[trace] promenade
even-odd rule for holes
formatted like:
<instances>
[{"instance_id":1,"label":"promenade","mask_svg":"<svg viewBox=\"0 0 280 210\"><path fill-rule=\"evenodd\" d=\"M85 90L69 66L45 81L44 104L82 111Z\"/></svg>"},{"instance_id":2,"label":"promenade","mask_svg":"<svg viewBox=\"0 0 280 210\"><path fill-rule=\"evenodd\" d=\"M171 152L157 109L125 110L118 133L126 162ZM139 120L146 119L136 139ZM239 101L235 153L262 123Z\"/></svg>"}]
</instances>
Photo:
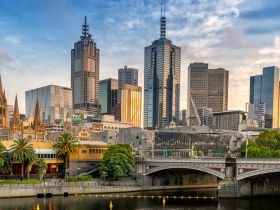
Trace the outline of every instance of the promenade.
<instances>
[{"instance_id":1,"label":"promenade","mask_svg":"<svg viewBox=\"0 0 280 210\"><path fill-rule=\"evenodd\" d=\"M94 194L117 193L134 192L143 191L169 190L178 189L192 189L213 188L217 188L217 184L199 185L175 186L140 186L126 185L124 184L120 186L107 186L99 185L94 182L79 182L71 183L63 182L65 183L59 182L47 182L40 184L28 184L0 185L0 198L23 197L34 197L38 194L44 194L51 193L53 196L58 195L64 195L64 193L68 193L69 195L84 194Z\"/></svg>"}]
</instances>

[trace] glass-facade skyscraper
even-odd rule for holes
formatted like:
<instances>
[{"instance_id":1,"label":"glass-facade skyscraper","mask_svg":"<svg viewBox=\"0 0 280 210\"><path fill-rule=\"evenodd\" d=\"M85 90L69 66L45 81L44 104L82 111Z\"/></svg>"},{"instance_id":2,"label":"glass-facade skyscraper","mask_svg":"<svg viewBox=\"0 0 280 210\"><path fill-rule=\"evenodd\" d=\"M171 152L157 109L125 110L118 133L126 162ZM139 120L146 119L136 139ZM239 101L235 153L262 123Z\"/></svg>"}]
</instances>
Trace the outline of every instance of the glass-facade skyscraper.
<instances>
[{"instance_id":1,"label":"glass-facade skyscraper","mask_svg":"<svg viewBox=\"0 0 280 210\"><path fill-rule=\"evenodd\" d=\"M70 88L53 85L47 86L31 90L25 92L26 113L26 117L30 117L34 118L35 112L35 105L38 98L39 105L40 109L40 113L42 121L47 124L54 123L58 120L64 122L66 118L67 113L72 113L72 92Z\"/></svg>"},{"instance_id":2,"label":"glass-facade skyscraper","mask_svg":"<svg viewBox=\"0 0 280 210\"><path fill-rule=\"evenodd\" d=\"M122 95L121 93L124 85L127 84L131 85L138 86L138 69L134 68L130 68L126 66L123 67L125 68L122 68L118 69L118 89L117 110L117 114L116 119L122 121L121 116L121 107L122 107L121 103L122 99L121 100Z\"/></svg>"},{"instance_id":3,"label":"glass-facade skyscraper","mask_svg":"<svg viewBox=\"0 0 280 210\"><path fill-rule=\"evenodd\" d=\"M279 86L280 74L280 70L277 66L267 67L263 68L263 75L252 76L250 79L250 103L255 105L255 108L257 112L259 126L262 124L261 120L264 120L264 128L280 128L280 112L279 93L280 84Z\"/></svg>"},{"instance_id":4,"label":"glass-facade skyscraper","mask_svg":"<svg viewBox=\"0 0 280 210\"><path fill-rule=\"evenodd\" d=\"M119 80L110 78L111 79L107 79L99 81L99 102L101 106L101 112L102 114L106 114L115 115L116 113L117 102L118 90L118 81Z\"/></svg>"},{"instance_id":5,"label":"glass-facade skyscraper","mask_svg":"<svg viewBox=\"0 0 280 210\"><path fill-rule=\"evenodd\" d=\"M73 93L73 108L79 110L83 110L87 111L91 114L96 117L100 117L99 93L99 49L97 49L96 44L92 38L91 34L89 32L89 26L87 25L86 16L85 18L85 22L82 27L82 34L79 41L74 44L74 47L71 51L71 85Z\"/></svg>"},{"instance_id":6,"label":"glass-facade skyscraper","mask_svg":"<svg viewBox=\"0 0 280 210\"><path fill-rule=\"evenodd\" d=\"M181 48L173 44L170 40L166 39L166 19L163 14L160 19L160 38L152 42L150 46L145 47L144 68L144 129L151 129L167 127L172 120L178 123L179 118L180 100L180 76L181 54Z\"/></svg>"}]
</instances>

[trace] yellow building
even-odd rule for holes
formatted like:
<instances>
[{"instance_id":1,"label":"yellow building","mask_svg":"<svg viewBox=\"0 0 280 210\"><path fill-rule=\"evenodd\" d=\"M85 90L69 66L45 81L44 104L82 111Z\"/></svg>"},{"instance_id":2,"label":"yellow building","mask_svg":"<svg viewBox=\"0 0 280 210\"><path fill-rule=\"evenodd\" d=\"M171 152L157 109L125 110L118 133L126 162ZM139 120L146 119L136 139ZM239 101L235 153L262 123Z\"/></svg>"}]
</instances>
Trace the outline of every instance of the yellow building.
<instances>
[{"instance_id":1,"label":"yellow building","mask_svg":"<svg viewBox=\"0 0 280 210\"><path fill-rule=\"evenodd\" d=\"M132 123L133 127L141 127L142 106L142 89L141 87L128 84L124 84L123 87L121 94L121 121L127 123Z\"/></svg>"}]
</instances>

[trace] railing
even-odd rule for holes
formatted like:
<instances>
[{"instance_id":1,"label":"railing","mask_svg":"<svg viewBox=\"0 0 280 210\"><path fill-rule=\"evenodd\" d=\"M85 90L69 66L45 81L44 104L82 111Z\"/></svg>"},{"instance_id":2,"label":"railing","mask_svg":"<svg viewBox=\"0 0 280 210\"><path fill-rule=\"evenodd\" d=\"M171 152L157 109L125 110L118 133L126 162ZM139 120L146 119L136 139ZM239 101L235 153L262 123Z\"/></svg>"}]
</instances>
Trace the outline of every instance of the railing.
<instances>
[{"instance_id":1,"label":"railing","mask_svg":"<svg viewBox=\"0 0 280 210\"><path fill-rule=\"evenodd\" d=\"M154 150L143 151L142 153L142 156L146 159L184 159L192 157L192 150L190 149L156 149Z\"/></svg>"}]
</instances>

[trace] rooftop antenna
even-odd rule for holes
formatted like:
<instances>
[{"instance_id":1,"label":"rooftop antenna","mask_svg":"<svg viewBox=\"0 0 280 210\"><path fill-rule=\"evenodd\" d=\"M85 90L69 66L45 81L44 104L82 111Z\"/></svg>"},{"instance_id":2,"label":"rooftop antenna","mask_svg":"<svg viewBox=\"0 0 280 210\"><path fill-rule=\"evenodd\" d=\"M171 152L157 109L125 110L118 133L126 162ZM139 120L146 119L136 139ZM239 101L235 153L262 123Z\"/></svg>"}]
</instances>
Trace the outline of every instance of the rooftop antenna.
<instances>
[{"instance_id":1,"label":"rooftop antenna","mask_svg":"<svg viewBox=\"0 0 280 210\"><path fill-rule=\"evenodd\" d=\"M161 11L160 26L160 38L165 38L166 36L166 19L165 15L166 7L165 0L161 0Z\"/></svg>"},{"instance_id":2,"label":"rooftop antenna","mask_svg":"<svg viewBox=\"0 0 280 210\"><path fill-rule=\"evenodd\" d=\"M89 25L87 23L87 18L85 15L84 19L84 23L82 27L82 34L81 39L85 39L86 38L90 35L89 32Z\"/></svg>"}]
</instances>

